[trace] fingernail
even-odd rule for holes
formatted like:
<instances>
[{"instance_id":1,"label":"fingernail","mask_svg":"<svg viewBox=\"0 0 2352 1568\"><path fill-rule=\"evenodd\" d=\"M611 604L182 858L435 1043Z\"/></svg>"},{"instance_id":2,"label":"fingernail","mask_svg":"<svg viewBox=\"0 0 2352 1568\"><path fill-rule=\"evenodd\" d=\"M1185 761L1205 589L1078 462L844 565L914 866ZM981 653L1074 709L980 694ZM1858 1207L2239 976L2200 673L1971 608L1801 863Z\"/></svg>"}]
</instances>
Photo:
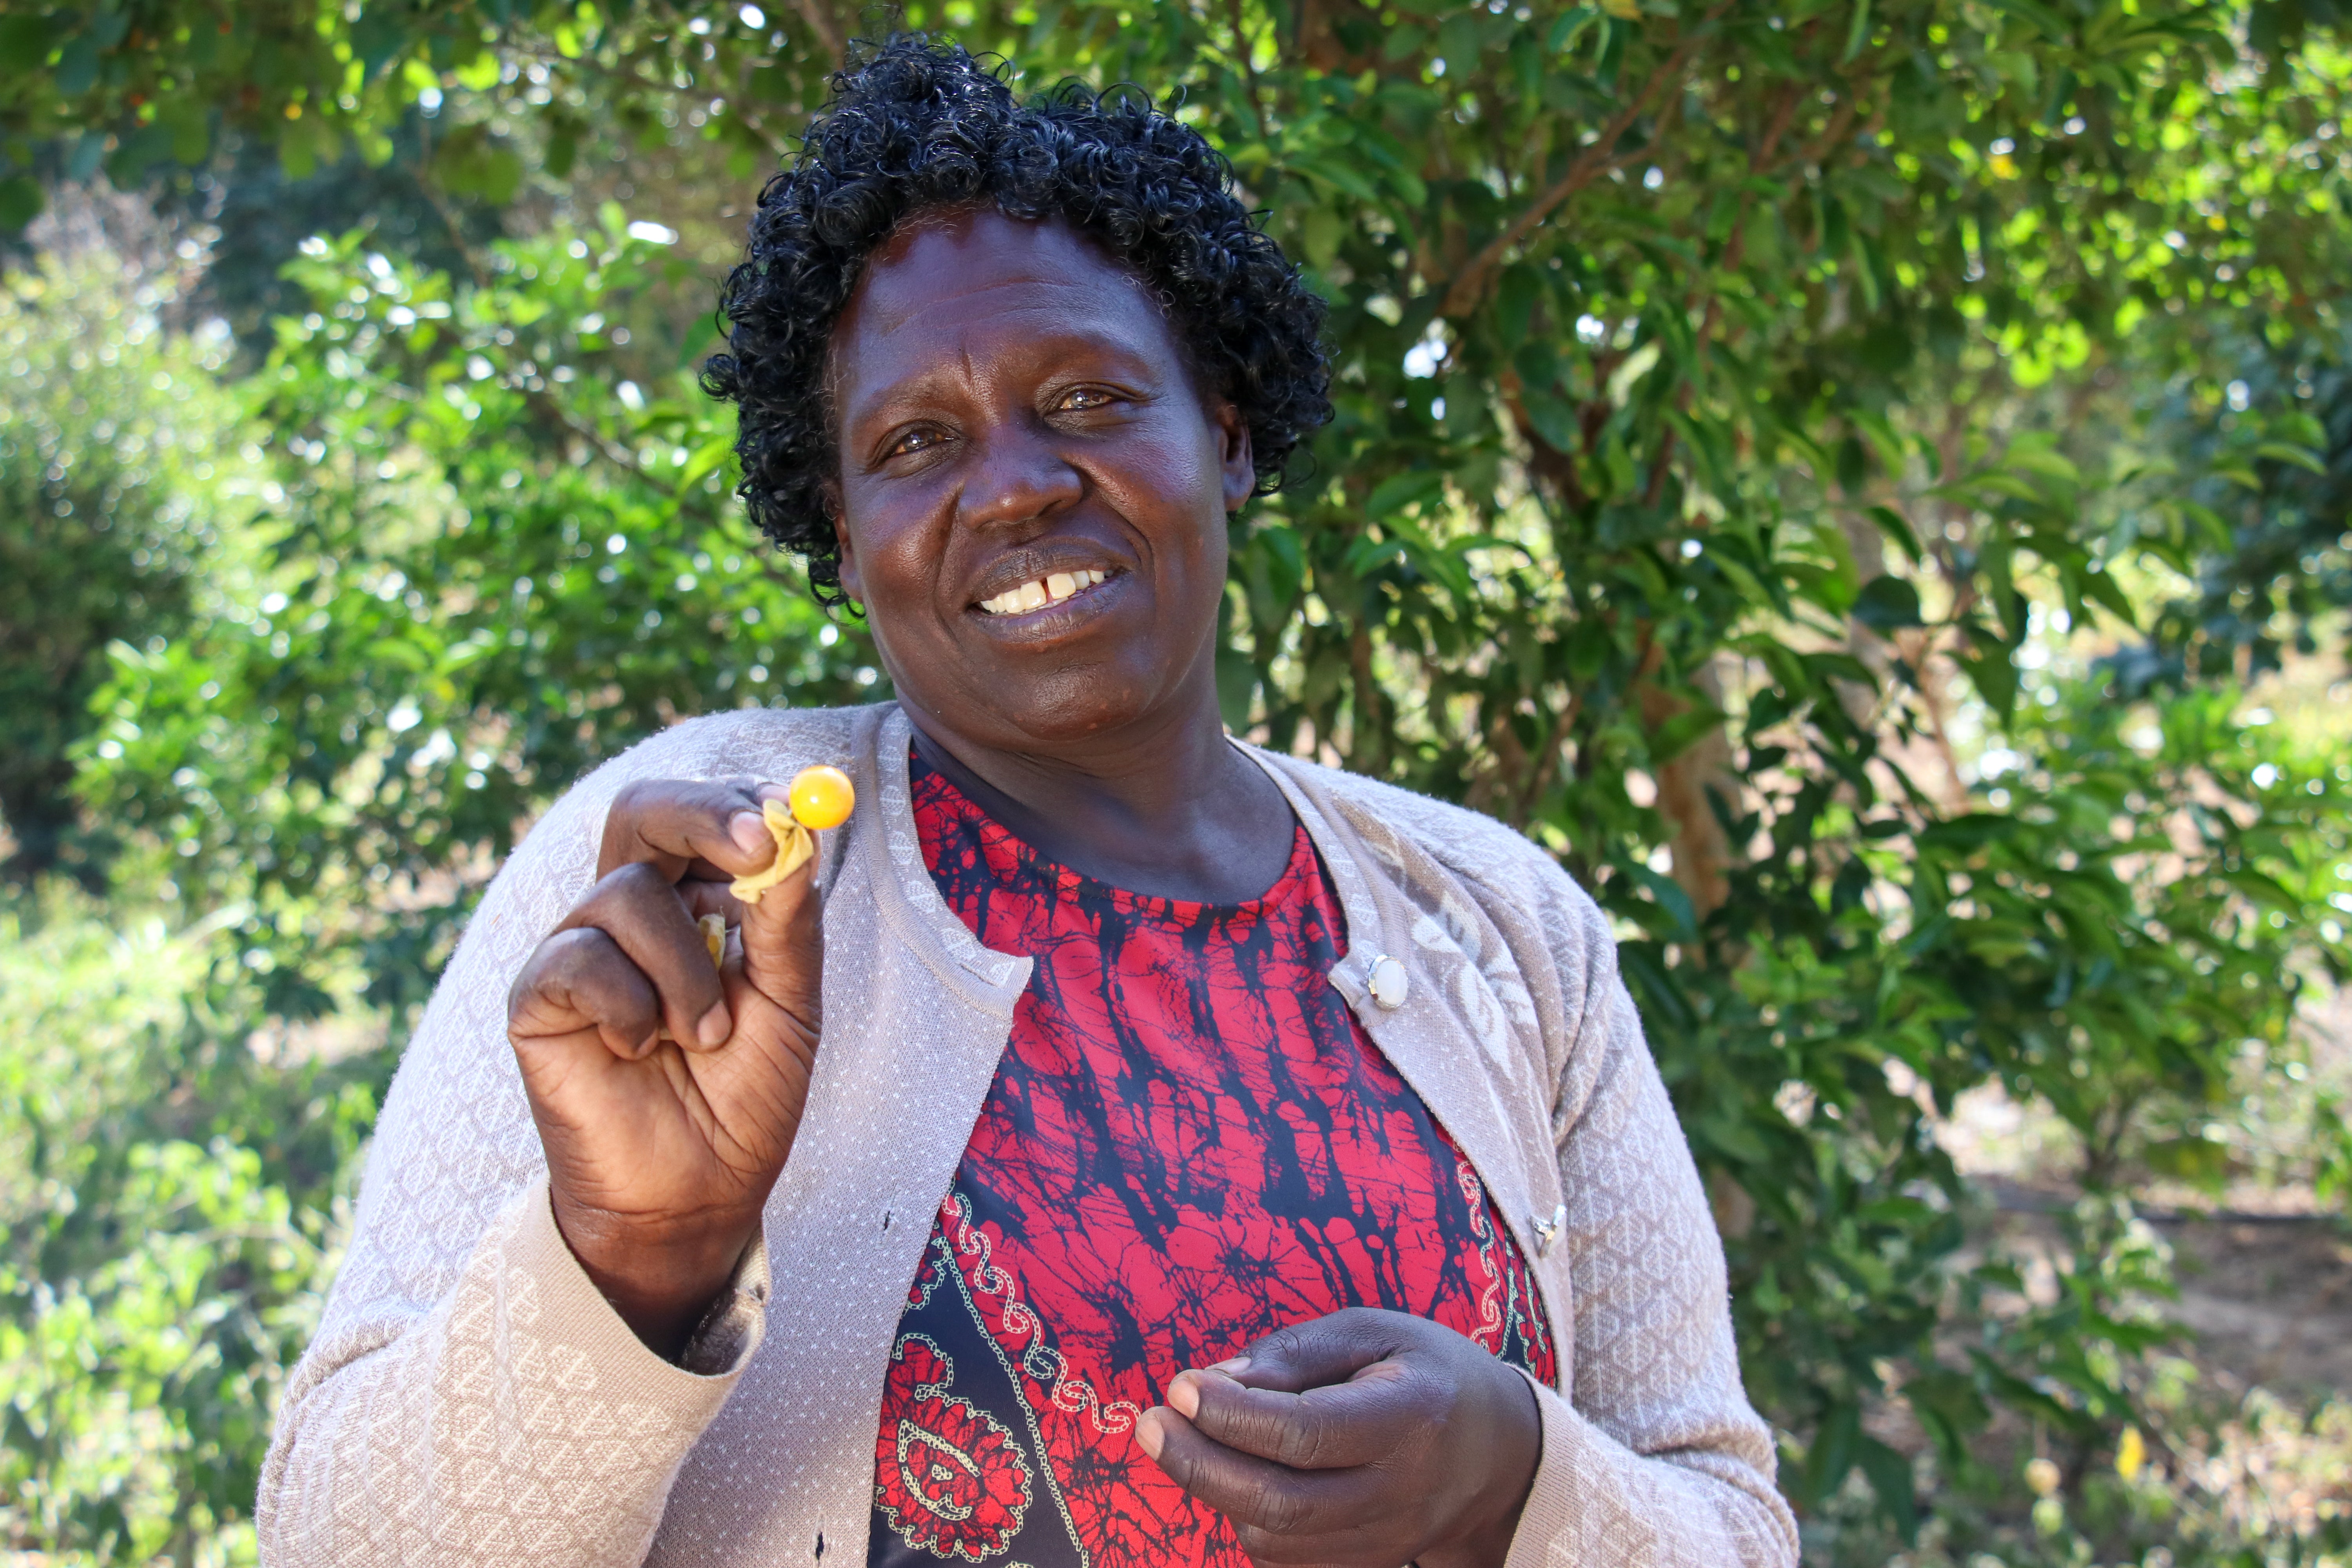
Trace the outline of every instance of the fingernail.
<instances>
[{"instance_id":1,"label":"fingernail","mask_svg":"<svg viewBox=\"0 0 2352 1568\"><path fill-rule=\"evenodd\" d=\"M1205 1370L1221 1373L1229 1377L1237 1377L1251 1366L1251 1358L1245 1355L1231 1358L1214 1364Z\"/></svg>"},{"instance_id":2,"label":"fingernail","mask_svg":"<svg viewBox=\"0 0 2352 1568\"><path fill-rule=\"evenodd\" d=\"M1196 1374L1188 1372L1180 1373L1171 1384L1167 1397L1168 1405L1189 1419L1197 1418L1201 1400Z\"/></svg>"},{"instance_id":3,"label":"fingernail","mask_svg":"<svg viewBox=\"0 0 2352 1568\"><path fill-rule=\"evenodd\" d=\"M1149 1457L1157 1461L1164 1444L1164 1437L1159 1423L1150 1418L1155 1412L1148 1410L1139 1421L1136 1430L1136 1440Z\"/></svg>"},{"instance_id":4,"label":"fingernail","mask_svg":"<svg viewBox=\"0 0 2352 1568\"><path fill-rule=\"evenodd\" d=\"M772 851L775 840L760 815L747 812L739 812L730 819L730 833L734 843L748 853L755 854L764 847Z\"/></svg>"},{"instance_id":5,"label":"fingernail","mask_svg":"<svg viewBox=\"0 0 2352 1568\"><path fill-rule=\"evenodd\" d=\"M698 1023L697 1032L698 1040L705 1046L713 1047L722 1044L731 1033L731 1023L724 1002L715 1005L706 1013Z\"/></svg>"}]
</instances>

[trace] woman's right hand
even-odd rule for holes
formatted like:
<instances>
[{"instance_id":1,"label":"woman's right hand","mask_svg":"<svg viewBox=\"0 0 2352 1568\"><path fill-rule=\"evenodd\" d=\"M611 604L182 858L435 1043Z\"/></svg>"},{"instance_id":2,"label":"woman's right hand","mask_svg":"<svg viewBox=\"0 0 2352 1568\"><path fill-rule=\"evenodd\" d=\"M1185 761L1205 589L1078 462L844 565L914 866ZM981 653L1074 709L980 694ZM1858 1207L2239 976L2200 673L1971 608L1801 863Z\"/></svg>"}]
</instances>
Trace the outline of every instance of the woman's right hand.
<instances>
[{"instance_id":1,"label":"woman's right hand","mask_svg":"<svg viewBox=\"0 0 2352 1568\"><path fill-rule=\"evenodd\" d=\"M814 858L748 906L728 891L731 879L770 867L777 847L760 814L762 798L785 799L782 786L735 781L636 783L622 790L607 814L595 885L528 961L509 994L509 1035L547 1158L555 1221L591 1279L649 1348L673 1358L761 1230L761 1211L800 1127L818 1044L822 942ZM730 928L723 966L714 969L698 919L721 913Z\"/></svg>"}]
</instances>

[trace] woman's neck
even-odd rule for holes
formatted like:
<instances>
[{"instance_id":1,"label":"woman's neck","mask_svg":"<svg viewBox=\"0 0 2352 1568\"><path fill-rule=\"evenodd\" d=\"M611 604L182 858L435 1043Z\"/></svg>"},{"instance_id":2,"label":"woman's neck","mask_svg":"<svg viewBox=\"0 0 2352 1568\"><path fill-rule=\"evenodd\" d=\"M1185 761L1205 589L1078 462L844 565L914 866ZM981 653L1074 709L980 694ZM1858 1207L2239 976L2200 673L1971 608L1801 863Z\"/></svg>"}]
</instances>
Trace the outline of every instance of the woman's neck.
<instances>
[{"instance_id":1,"label":"woman's neck","mask_svg":"<svg viewBox=\"0 0 2352 1568\"><path fill-rule=\"evenodd\" d=\"M1190 710L1049 753L991 747L960 735L908 704L919 753L1003 826L1053 860L1087 876L1132 892L1217 904L1241 903L1262 895L1279 876L1289 857L1296 821L1277 785L1226 740L1213 707Z\"/></svg>"}]
</instances>

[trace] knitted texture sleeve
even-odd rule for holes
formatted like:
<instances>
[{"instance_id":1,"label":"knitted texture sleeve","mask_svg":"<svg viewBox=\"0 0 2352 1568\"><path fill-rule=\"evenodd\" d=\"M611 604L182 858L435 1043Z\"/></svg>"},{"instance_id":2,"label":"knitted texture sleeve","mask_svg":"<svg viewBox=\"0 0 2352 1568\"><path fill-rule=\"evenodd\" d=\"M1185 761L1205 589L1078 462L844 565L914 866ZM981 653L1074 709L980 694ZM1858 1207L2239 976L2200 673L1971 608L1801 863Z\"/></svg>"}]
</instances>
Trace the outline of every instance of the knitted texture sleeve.
<instances>
[{"instance_id":1,"label":"knitted texture sleeve","mask_svg":"<svg viewBox=\"0 0 2352 1568\"><path fill-rule=\"evenodd\" d=\"M644 1561L678 1465L719 1408L758 1341L756 1321L722 1375L698 1375L662 1360L639 1342L587 1279L553 1224L541 1149L505 1030L506 992L528 954L591 884L604 812L620 785L636 777L698 776L710 763L698 726L683 726L633 752L583 781L530 834L492 884L433 996L389 1094L371 1152L350 1247L314 1341L290 1378L261 1482L257 1520L263 1560L283 1568L337 1565L564 1563L629 1568Z\"/></svg>"},{"instance_id":2,"label":"knitted texture sleeve","mask_svg":"<svg viewBox=\"0 0 2352 1568\"><path fill-rule=\"evenodd\" d=\"M1735 1348L1723 1252L1694 1162L1622 977L1603 915L1549 865L1544 924L1587 965L1586 1007L1560 1078L1553 1121L1567 1216L1560 1240L1570 1258L1574 1330L1570 1395L1538 1388L1545 1447L1508 1568L1793 1568L1800 1550L1794 1517L1778 1490L1772 1435L1745 1397Z\"/></svg>"}]
</instances>

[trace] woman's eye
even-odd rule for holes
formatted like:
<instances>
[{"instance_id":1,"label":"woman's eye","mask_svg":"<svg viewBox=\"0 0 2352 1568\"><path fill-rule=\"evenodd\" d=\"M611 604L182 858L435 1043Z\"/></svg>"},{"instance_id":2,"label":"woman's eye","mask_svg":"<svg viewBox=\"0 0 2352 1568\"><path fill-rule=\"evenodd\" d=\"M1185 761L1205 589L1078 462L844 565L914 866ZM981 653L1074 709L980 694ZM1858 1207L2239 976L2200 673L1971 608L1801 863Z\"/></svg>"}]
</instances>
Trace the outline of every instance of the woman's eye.
<instances>
[{"instance_id":1,"label":"woman's eye","mask_svg":"<svg viewBox=\"0 0 2352 1568\"><path fill-rule=\"evenodd\" d=\"M890 445L884 454L886 458L906 455L928 449L937 445L943 437L940 432L928 428L919 428L905 433Z\"/></svg>"},{"instance_id":2,"label":"woman's eye","mask_svg":"<svg viewBox=\"0 0 2352 1568\"><path fill-rule=\"evenodd\" d=\"M1088 411L1105 406L1116 400L1111 394L1102 389L1088 387L1075 390L1066 395L1057 405L1057 411Z\"/></svg>"}]
</instances>

